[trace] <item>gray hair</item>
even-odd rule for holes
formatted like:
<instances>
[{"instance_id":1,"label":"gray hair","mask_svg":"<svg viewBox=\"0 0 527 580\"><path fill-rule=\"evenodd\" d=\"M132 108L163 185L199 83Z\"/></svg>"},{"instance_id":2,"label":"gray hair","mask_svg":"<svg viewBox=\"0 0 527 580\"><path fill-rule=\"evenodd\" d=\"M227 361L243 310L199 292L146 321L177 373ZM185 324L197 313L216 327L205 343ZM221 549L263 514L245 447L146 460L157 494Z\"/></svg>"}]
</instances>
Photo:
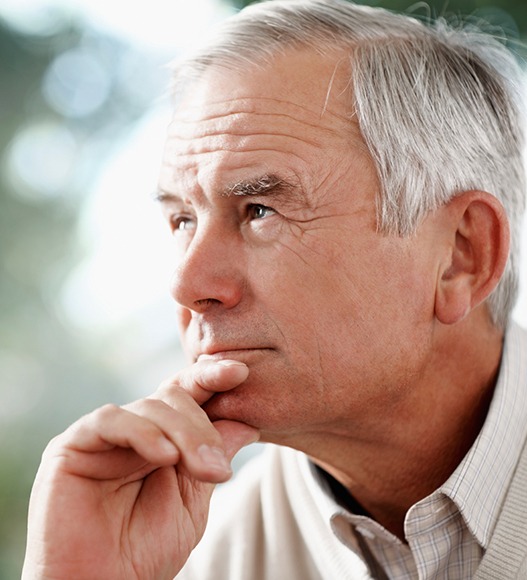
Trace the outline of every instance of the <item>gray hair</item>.
<instances>
[{"instance_id":1,"label":"gray hair","mask_svg":"<svg viewBox=\"0 0 527 580\"><path fill-rule=\"evenodd\" d=\"M476 189L489 192L501 201L509 218L511 229L511 251L504 275L489 300L489 309L495 325L504 328L517 297L520 225L525 206L524 147L521 70L511 52L497 39L472 26L452 27L442 20L427 24L407 15L395 14L383 9L356 5L345 0L271 0L250 6L223 23L212 42L174 68L176 89L199 77L210 65L232 68L269 62L278 53L292 47L309 47L322 54L335 49L348 51L353 68L350 84L354 101L351 113L357 117L361 131L375 163L380 183L378 206L378 228L382 233L408 236L415 232L422 218L461 192Z\"/></svg>"}]
</instances>

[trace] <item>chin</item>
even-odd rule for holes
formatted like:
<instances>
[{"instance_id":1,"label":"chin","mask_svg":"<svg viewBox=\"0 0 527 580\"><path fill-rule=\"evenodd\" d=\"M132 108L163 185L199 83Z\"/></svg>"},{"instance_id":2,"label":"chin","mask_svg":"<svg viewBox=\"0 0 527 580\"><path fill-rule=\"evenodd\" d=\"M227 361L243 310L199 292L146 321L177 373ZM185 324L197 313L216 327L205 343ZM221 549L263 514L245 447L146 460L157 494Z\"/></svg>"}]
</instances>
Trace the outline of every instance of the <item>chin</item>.
<instances>
[{"instance_id":1,"label":"chin","mask_svg":"<svg viewBox=\"0 0 527 580\"><path fill-rule=\"evenodd\" d=\"M223 419L232 420L253 424L249 420L254 413L249 413L248 406L245 400L245 397L234 391L222 393L218 393L201 406L211 421L215 421Z\"/></svg>"},{"instance_id":2,"label":"chin","mask_svg":"<svg viewBox=\"0 0 527 580\"><path fill-rule=\"evenodd\" d=\"M270 404L269 401L259 400L253 396L249 396L240 389L216 394L202 406L211 421L224 420L238 421L254 427L260 430L272 431L283 428L288 429L292 426L289 425L290 421L289 414L280 413L280 409L274 404Z\"/></svg>"}]
</instances>

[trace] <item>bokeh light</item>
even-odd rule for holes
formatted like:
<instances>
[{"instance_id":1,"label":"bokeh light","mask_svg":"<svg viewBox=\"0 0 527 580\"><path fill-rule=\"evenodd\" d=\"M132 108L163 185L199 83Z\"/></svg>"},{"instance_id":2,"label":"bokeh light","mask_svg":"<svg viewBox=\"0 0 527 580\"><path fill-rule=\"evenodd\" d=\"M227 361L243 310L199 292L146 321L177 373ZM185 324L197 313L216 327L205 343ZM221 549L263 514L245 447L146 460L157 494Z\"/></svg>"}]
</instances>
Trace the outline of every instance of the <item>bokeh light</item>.
<instances>
[{"instance_id":1,"label":"bokeh light","mask_svg":"<svg viewBox=\"0 0 527 580\"><path fill-rule=\"evenodd\" d=\"M42 120L20 129L9 146L4 159L4 167L5 175L12 185L11 191L18 195L36 201L43 198L56 196L63 192L72 178L77 154L77 145L75 137L64 123L51 120Z\"/></svg>"},{"instance_id":2,"label":"bokeh light","mask_svg":"<svg viewBox=\"0 0 527 580\"><path fill-rule=\"evenodd\" d=\"M91 51L83 47L67 51L57 56L50 66L43 80L43 92L49 105L57 112L66 117L84 117L97 111L109 96L111 85L111 76L110 63L106 65Z\"/></svg>"}]
</instances>

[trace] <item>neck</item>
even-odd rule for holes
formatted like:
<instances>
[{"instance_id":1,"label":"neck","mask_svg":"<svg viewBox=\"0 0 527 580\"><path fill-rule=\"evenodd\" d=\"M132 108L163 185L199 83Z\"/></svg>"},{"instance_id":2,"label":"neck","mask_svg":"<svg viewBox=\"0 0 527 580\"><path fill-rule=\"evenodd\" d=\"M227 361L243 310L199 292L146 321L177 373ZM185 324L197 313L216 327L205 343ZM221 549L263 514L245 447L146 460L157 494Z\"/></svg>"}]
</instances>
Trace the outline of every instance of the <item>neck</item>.
<instances>
[{"instance_id":1,"label":"neck","mask_svg":"<svg viewBox=\"0 0 527 580\"><path fill-rule=\"evenodd\" d=\"M450 335L434 352L428 372L412 390L411 395L379 419L371 431L375 436L357 441L356 437L347 437L342 434L326 434L323 443L312 441L309 446L315 453L308 452L315 463L324 469L347 488L361 509L404 541L404 519L409 508L441 486L457 467L474 442L484 423L492 397L502 351L502 333L494 329L487 333L471 331L468 336L451 337L451 328L440 331ZM472 328L468 324L454 332L464 334ZM459 346L454 349L450 345L462 345L461 351Z\"/></svg>"},{"instance_id":2,"label":"neck","mask_svg":"<svg viewBox=\"0 0 527 580\"><path fill-rule=\"evenodd\" d=\"M482 427L490 403L492 390L476 402L471 414L458 415L459 423L455 426L431 429L425 424L413 430L413 437L390 441L384 445L364 445L360 448L349 443L347 457L334 455L329 461L312 456L313 461L329 473L349 491L361 510L404 541L404 519L410 507L440 487L454 471L469 450Z\"/></svg>"}]
</instances>

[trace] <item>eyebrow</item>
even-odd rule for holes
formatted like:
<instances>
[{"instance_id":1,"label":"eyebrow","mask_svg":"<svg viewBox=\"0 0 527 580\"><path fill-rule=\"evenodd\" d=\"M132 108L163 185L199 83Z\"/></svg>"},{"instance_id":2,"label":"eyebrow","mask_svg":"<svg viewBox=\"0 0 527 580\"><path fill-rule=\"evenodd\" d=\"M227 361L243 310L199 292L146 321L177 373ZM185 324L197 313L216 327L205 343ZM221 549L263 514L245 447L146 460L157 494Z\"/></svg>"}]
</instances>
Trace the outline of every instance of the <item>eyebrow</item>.
<instances>
[{"instance_id":1,"label":"eyebrow","mask_svg":"<svg viewBox=\"0 0 527 580\"><path fill-rule=\"evenodd\" d=\"M253 179L239 181L227 187L221 195L228 197L232 195L237 196L262 196L286 194L290 194L297 189L293 184L273 174L265 174Z\"/></svg>"},{"instance_id":2,"label":"eyebrow","mask_svg":"<svg viewBox=\"0 0 527 580\"><path fill-rule=\"evenodd\" d=\"M177 194L162 190L163 189L156 189L150 193L151 199L155 202L161 203L168 202L181 201L181 197Z\"/></svg>"},{"instance_id":3,"label":"eyebrow","mask_svg":"<svg viewBox=\"0 0 527 580\"><path fill-rule=\"evenodd\" d=\"M294 198L295 194L298 194L298 186L274 174L264 174L254 178L243 180L230 184L223 189L220 193L221 197L240 196L274 196ZM166 202L182 201L183 197L178 194L160 190L156 190L152 196L154 200L161 203Z\"/></svg>"}]
</instances>

